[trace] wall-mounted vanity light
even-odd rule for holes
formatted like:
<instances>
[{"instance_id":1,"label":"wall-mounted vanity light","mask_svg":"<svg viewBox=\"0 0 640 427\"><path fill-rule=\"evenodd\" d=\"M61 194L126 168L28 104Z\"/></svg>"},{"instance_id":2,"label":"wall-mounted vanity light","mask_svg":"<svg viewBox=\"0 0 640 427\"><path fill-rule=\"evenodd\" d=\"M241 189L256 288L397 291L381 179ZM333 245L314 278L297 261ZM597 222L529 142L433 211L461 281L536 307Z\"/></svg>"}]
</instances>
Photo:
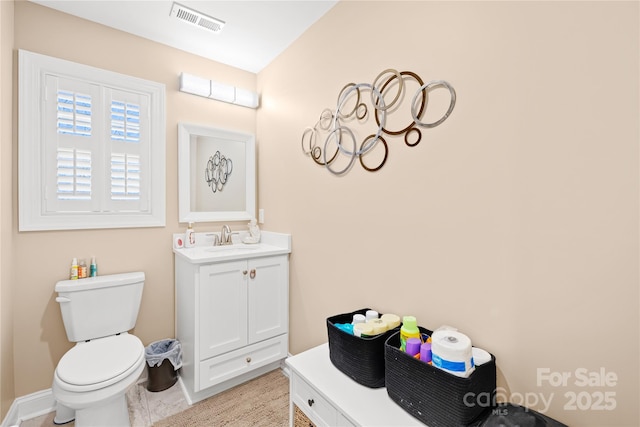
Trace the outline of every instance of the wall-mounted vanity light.
<instances>
[{"instance_id":1,"label":"wall-mounted vanity light","mask_svg":"<svg viewBox=\"0 0 640 427\"><path fill-rule=\"evenodd\" d=\"M201 96L216 100L252 108L257 108L259 104L258 93L217 82L193 75L181 72L179 84L179 91Z\"/></svg>"}]
</instances>

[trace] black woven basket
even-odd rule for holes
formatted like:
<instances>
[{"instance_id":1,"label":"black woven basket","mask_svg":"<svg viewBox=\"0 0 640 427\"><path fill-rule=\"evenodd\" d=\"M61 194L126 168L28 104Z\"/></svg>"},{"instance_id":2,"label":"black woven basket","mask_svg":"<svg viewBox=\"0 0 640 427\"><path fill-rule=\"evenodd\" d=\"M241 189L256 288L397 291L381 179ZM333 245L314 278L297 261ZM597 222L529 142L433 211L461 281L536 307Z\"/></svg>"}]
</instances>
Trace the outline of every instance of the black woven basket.
<instances>
[{"instance_id":1,"label":"black woven basket","mask_svg":"<svg viewBox=\"0 0 640 427\"><path fill-rule=\"evenodd\" d=\"M399 350L400 344L399 332L395 332L387 340L385 346L385 358L386 386L389 397L411 415L431 427L445 427L468 426L488 416L491 412L491 405L495 402L496 382L496 370L495 357L491 354L491 361L476 367L468 378L459 377L414 358ZM431 335L431 331L420 327L421 332Z\"/></svg>"},{"instance_id":2,"label":"black woven basket","mask_svg":"<svg viewBox=\"0 0 640 427\"><path fill-rule=\"evenodd\" d=\"M400 328L394 329L373 337L364 338L351 335L337 328L334 324L345 323L351 323L354 314L365 314L368 308L364 308L353 312L336 315L328 318L327 323L329 350L330 359L335 367L358 383L370 388L380 388L385 386L385 361L384 348L387 338Z\"/></svg>"}]
</instances>

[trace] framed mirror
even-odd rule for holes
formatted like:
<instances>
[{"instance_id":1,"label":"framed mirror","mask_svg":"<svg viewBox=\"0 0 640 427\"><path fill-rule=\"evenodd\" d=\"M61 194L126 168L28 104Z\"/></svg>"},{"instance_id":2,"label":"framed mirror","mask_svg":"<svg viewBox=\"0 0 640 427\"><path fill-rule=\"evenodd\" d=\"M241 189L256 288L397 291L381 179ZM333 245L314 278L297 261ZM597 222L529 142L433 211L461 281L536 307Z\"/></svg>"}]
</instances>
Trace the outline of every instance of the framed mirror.
<instances>
[{"instance_id":1,"label":"framed mirror","mask_svg":"<svg viewBox=\"0 0 640 427\"><path fill-rule=\"evenodd\" d=\"M256 174L255 139L254 135L201 125L178 123L178 134L179 222L195 222L232 221L250 220L255 217L256 191Z\"/></svg>"}]
</instances>

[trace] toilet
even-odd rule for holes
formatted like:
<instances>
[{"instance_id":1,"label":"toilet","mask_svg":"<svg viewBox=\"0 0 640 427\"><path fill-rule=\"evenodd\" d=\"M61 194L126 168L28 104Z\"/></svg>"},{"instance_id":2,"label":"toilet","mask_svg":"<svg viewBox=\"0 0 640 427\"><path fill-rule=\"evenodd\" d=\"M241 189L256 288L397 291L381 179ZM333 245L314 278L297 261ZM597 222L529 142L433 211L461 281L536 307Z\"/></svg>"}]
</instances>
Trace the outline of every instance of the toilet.
<instances>
[{"instance_id":1,"label":"toilet","mask_svg":"<svg viewBox=\"0 0 640 427\"><path fill-rule=\"evenodd\" d=\"M93 277L77 280L66 280L58 282L55 287L68 340L77 343L60 360L55 370L52 391L57 404L54 424L65 424L75 419L75 426L130 426L129 417L125 394L129 387L136 383L144 369L145 361L145 349L140 339L127 332L135 326L141 300L145 277L143 271Z\"/></svg>"}]
</instances>

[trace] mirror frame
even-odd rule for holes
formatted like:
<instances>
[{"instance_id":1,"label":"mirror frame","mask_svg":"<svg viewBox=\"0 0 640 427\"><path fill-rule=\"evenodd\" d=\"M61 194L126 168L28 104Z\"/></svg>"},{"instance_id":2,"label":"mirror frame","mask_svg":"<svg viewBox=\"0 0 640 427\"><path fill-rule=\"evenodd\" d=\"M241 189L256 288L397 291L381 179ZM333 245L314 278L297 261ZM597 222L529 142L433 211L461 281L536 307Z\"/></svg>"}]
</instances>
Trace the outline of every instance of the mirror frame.
<instances>
[{"instance_id":1,"label":"mirror frame","mask_svg":"<svg viewBox=\"0 0 640 427\"><path fill-rule=\"evenodd\" d=\"M194 222L239 221L255 219L256 205L256 170L255 139L254 135L208 126L186 123L178 123L178 182L179 204L179 222L183 223ZM201 137L220 138L239 142L246 145L245 154L246 178L245 199L245 211L191 211L191 193L190 178L192 173L191 160L191 140L192 136Z\"/></svg>"}]
</instances>

